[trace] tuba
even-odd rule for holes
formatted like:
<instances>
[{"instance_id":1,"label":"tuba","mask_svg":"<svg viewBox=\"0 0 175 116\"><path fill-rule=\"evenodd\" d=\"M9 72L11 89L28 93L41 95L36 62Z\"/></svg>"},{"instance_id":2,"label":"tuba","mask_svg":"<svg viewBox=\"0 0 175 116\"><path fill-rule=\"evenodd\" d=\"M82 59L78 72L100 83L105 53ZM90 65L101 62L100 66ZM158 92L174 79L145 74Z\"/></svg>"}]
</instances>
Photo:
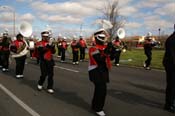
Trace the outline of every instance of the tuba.
<instances>
[{"instance_id":1,"label":"tuba","mask_svg":"<svg viewBox=\"0 0 175 116\"><path fill-rule=\"evenodd\" d=\"M125 36L125 30L123 28L119 28L117 31L117 36L120 38L118 39L123 39Z\"/></svg>"},{"instance_id":2,"label":"tuba","mask_svg":"<svg viewBox=\"0 0 175 116\"><path fill-rule=\"evenodd\" d=\"M20 24L19 29L19 33L23 35L24 39L24 43L25 43L22 47L17 50L17 53L12 53L12 57L15 58L23 56L27 54L28 52L28 46L29 46L26 41L26 38L30 37L32 33L32 28L31 24L27 22L24 22Z\"/></svg>"},{"instance_id":3,"label":"tuba","mask_svg":"<svg viewBox=\"0 0 175 116\"><path fill-rule=\"evenodd\" d=\"M119 28L117 31L117 37L118 35L119 39L123 39L124 38L126 33L125 34L125 30L123 28ZM120 50L122 50L122 52L126 52L126 49L123 41L119 47Z\"/></svg>"}]
</instances>

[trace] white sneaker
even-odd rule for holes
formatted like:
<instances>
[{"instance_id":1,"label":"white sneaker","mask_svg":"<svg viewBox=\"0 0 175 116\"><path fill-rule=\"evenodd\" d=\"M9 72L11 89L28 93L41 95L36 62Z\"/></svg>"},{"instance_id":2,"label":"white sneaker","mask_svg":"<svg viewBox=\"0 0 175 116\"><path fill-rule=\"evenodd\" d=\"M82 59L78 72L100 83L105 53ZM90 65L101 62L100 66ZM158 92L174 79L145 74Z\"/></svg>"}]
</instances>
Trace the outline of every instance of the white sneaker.
<instances>
[{"instance_id":1,"label":"white sneaker","mask_svg":"<svg viewBox=\"0 0 175 116\"><path fill-rule=\"evenodd\" d=\"M149 67L144 68L147 70L151 70L151 68Z\"/></svg>"},{"instance_id":2,"label":"white sneaker","mask_svg":"<svg viewBox=\"0 0 175 116\"><path fill-rule=\"evenodd\" d=\"M18 79L21 78L21 75L16 75L17 80Z\"/></svg>"},{"instance_id":3,"label":"white sneaker","mask_svg":"<svg viewBox=\"0 0 175 116\"><path fill-rule=\"evenodd\" d=\"M4 68L2 68L2 71L5 72L7 70Z\"/></svg>"},{"instance_id":4,"label":"white sneaker","mask_svg":"<svg viewBox=\"0 0 175 116\"><path fill-rule=\"evenodd\" d=\"M76 63L77 64L79 64L78 60Z\"/></svg>"},{"instance_id":5,"label":"white sneaker","mask_svg":"<svg viewBox=\"0 0 175 116\"><path fill-rule=\"evenodd\" d=\"M37 85L38 90L42 90L43 87L41 85Z\"/></svg>"},{"instance_id":6,"label":"white sneaker","mask_svg":"<svg viewBox=\"0 0 175 116\"><path fill-rule=\"evenodd\" d=\"M119 66L119 64L114 64L117 66Z\"/></svg>"},{"instance_id":7,"label":"white sneaker","mask_svg":"<svg viewBox=\"0 0 175 116\"><path fill-rule=\"evenodd\" d=\"M73 62L73 65L75 65L75 62Z\"/></svg>"},{"instance_id":8,"label":"white sneaker","mask_svg":"<svg viewBox=\"0 0 175 116\"><path fill-rule=\"evenodd\" d=\"M144 69L146 66L145 62L143 65Z\"/></svg>"},{"instance_id":9,"label":"white sneaker","mask_svg":"<svg viewBox=\"0 0 175 116\"><path fill-rule=\"evenodd\" d=\"M100 111L95 113L99 116L105 116L107 115L103 112L105 111Z\"/></svg>"},{"instance_id":10,"label":"white sneaker","mask_svg":"<svg viewBox=\"0 0 175 116\"><path fill-rule=\"evenodd\" d=\"M54 92L54 90L52 89L48 89L47 92L53 94Z\"/></svg>"},{"instance_id":11,"label":"white sneaker","mask_svg":"<svg viewBox=\"0 0 175 116\"><path fill-rule=\"evenodd\" d=\"M24 75L20 75L20 78L24 78Z\"/></svg>"}]
</instances>

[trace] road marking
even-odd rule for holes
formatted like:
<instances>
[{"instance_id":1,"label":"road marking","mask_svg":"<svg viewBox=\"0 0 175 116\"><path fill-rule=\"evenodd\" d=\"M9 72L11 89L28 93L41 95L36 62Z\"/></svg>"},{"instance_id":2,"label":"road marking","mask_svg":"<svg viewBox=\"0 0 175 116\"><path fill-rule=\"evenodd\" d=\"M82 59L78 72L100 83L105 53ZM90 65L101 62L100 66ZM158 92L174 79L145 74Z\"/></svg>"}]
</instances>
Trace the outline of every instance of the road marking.
<instances>
[{"instance_id":1,"label":"road marking","mask_svg":"<svg viewBox=\"0 0 175 116\"><path fill-rule=\"evenodd\" d=\"M74 72L78 73L79 71L67 68L57 66L53 66L60 69L64 69L65 70Z\"/></svg>"},{"instance_id":2,"label":"road marking","mask_svg":"<svg viewBox=\"0 0 175 116\"><path fill-rule=\"evenodd\" d=\"M1 84L0 83L0 88L8 95L17 103L29 113L33 116L41 116L39 114L32 109L22 101L14 95L11 91L6 88Z\"/></svg>"}]
</instances>

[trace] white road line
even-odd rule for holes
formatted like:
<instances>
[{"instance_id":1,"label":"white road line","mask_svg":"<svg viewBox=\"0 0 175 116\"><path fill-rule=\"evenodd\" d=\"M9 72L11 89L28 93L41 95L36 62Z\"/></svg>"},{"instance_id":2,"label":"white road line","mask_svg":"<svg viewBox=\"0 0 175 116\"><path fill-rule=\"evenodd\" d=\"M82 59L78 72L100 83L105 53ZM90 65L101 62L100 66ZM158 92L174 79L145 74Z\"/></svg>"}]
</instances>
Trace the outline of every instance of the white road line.
<instances>
[{"instance_id":1,"label":"white road line","mask_svg":"<svg viewBox=\"0 0 175 116\"><path fill-rule=\"evenodd\" d=\"M57 66L53 66L57 68L66 70L78 73L79 71L67 68Z\"/></svg>"},{"instance_id":2,"label":"white road line","mask_svg":"<svg viewBox=\"0 0 175 116\"><path fill-rule=\"evenodd\" d=\"M40 116L40 115L28 106L22 101L18 98L11 92L9 92L11 91L6 88L1 84L0 83L0 88L8 95L17 103L29 113L33 116Z\"/></svg>"}]
</instances>

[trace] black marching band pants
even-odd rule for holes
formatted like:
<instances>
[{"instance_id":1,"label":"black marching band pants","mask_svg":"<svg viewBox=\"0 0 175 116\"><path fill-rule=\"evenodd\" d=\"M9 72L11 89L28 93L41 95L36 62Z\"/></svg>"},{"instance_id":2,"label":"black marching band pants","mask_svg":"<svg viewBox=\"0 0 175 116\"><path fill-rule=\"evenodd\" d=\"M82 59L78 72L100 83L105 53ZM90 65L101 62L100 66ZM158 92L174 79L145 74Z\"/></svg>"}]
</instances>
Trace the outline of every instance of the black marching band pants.
<instances>
[{"instance_id":1,"label":"black marching band pants","mask_svg":"<svg viewBox=\"0 0 175 116\"><path fill-rule=\"evenodd\" d=\"M78 51L72 51L73 53L73 62L77 62L78 60Z\"/></svg>"},{"instance_id":2,"label":"black marching band pants","mask_svg":"<svg viewBox=\"0 0 175 116\"><path fill-rule=\"evenodd\" d=\"M7 52L3 52L1 55L3 56L1 56L2 64L1 63L2 67L3 68L8 69L9 67L9 58L10 52L8 50Z\"/></svg>"},{"instance_id":3,"label":"black marching band pants","mask_svg":"<svg viewBox=\"0 0 175 116\"><path fill-rule=\"evenodd\" d=\"M165 68L166 72L166 78L167 82L166 91L165 101L166 101L165 105L167 106L171 106L175 107L175 68L174 68L168 67L170 68Z\"/></svg>"},{"instance_id":4,"label":"black marching band pants","mask_svg":"<svg viewBox=\"0 0 175 116\"><path fill-rule=\"evenodd\" d=\"M66 49L62 48L61 51L61 60L64 61L65 61L65 55Z\"/></svg>"},{"instance_id":5,"label":"black marching band pants","mask_svg":"<svg viewBox=\"0 0 175 116\"><path fill-rule=\"evenodd\" d=\"M61 56L61 48L59 47L57 47L58 51L58 56Z\"/></svg>"},{"instance_id":6,"label":"black marching band pants","mask_svg":"<svg viewBox=\"0 0 175 116\"><path fill-rule=\"evenodd\" d=\"M0 50L0 66L2 66L2 52Z\"/></svg>"},{"instance_id":7,"label":"black marching band pants","mask_svg":"<svg viewBox=\"0 0 175 116\"><path fill-rule=\"evenodd\" d=\"M16 75L23 75L24 67L25 65L26 55L23 56L15 58L16 64Z\"/></svg>"},{"instance_id":8,"label":"black marching band pants","mask_svg":"<svg viewBox=\"0 0 175 116\"><path fill-rule=\"evenodd\" d=\"M105 100L107 92L107 85L104 81L104 83L95 83L94 81L95 90L94 91L94 95L92 101L92 106L91 106L93 110L95 110L97 112L102 111L105 103Z\"/></svg>"},{"instance_id":9,"label":"black marching band pants","mask_svg":"<svg viewBox=\"0 0 175 116\"><path fill-rule=\"evenodd\" d=\"M115 51L115 64L119 64L120 57L121 51Z\"/></svg>"},{"instance_id":10,"label":"black marching band pants","mask_svg":"<svg viewBox=\"0 0 175 116\"><path fill-rule=\"evenodd\" d=\"M84 60L85 58L85 47L80 47L80 60Z\"/></svg>"},{"instance_id":11,"label":"black marching band pants","mask_svg":"<svg viewBox=\"0 0 175 116\"><path fill-rule=\"evenodd\" d=\"M48 84L47 89L52 89L53 87L53 78L54 72L53 74L54 68L54 64L53 60L49 61L44 60L40 60L40 68L41 72L40 81L39 79L38 84L42 86L47 76L48 78Z\"/></svg>"},{"instance_id":12,"label":"black marching band pants","mask_svg":"<svg viewBox=\"0 0 175 116\"><path fill-rule=\"evenodd\" d=\"M145 53L145 54L147 57L146 62L145 60L146 67L149 67L151 63L152 57L152 53Z\"/></svg>"}]
</instances>

